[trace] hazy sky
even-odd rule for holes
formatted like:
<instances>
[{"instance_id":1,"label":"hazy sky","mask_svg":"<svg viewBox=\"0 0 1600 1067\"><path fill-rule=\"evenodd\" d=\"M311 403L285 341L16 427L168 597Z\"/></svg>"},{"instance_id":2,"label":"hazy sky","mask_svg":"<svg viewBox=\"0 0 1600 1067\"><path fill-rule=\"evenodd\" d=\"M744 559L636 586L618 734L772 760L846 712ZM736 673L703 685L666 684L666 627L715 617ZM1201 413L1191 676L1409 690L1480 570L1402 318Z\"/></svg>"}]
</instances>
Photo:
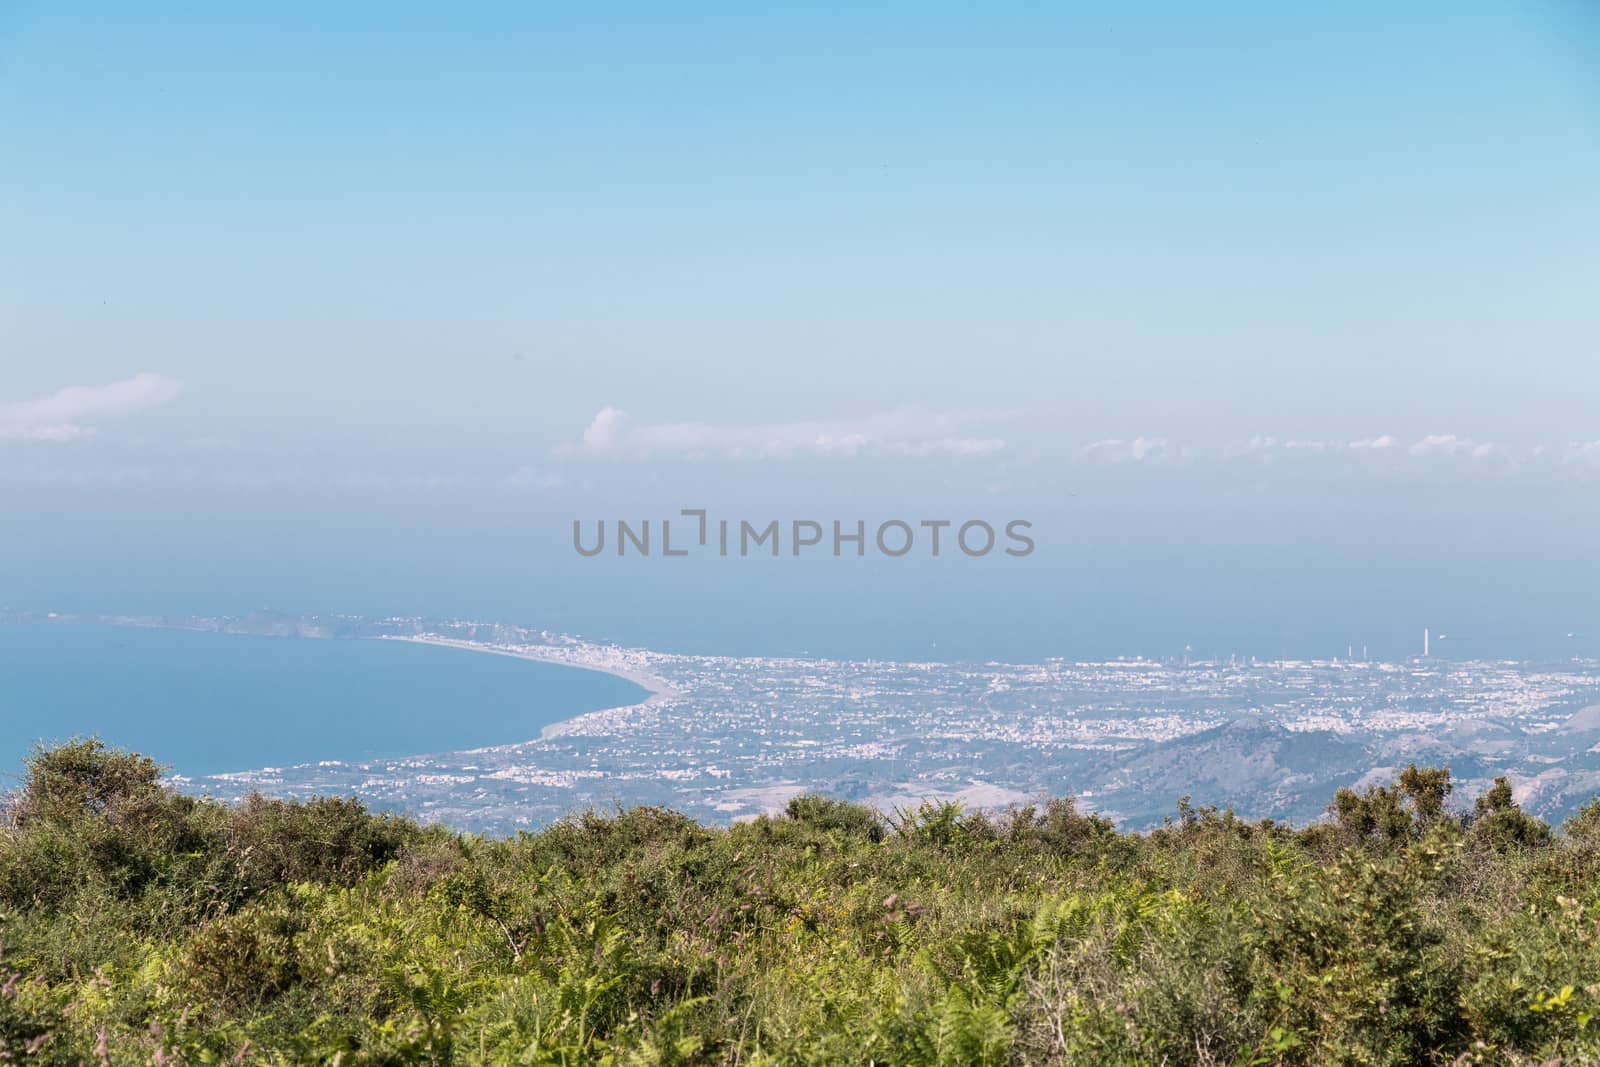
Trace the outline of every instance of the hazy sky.
<instances>
[{"instance_id":1,"label":"hazy sky","mask_svg":"<svg viewBox=\"0 0 1600 1067\"><path fill-rule=\"evenodd\" d=\"M5 4L0 13L0 487L12 598L35 607L107 551L107 535L211 545L216 572L242 573L321 545L359 568L378 528L512 545L524 533L552 553L570 516L714 500L771 511L848 506L1055 516L1057 549L1113 557L1129 544L1203 549L1171 571L1249 569L1203 552L1325 544L1356 566L1452 540L1576 575L1577 603L1592 590L1600 468L1600 20L1573 3L970 5L710 6ZM118 568L132 601L177 581L181 558ZM385 566L438 566L419 543L397 542ZM1440 589L1490 558L1467 554Z\"/></svg>"}]
</instances>

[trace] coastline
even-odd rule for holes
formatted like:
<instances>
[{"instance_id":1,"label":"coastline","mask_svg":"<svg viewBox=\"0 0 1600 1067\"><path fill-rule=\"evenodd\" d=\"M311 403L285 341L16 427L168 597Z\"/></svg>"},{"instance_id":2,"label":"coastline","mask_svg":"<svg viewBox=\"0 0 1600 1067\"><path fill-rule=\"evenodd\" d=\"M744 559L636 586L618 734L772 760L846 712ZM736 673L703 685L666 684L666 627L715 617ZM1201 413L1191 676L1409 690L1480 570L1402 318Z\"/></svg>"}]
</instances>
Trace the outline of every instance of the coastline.
<instances>
[{"instance_id":1,"label":"coastline","mask_svg":"<svg viewBox=\"0 0 1600 1067\"><path fill-rule=\"evenodd\" d=\"M304 640L315 643L397 641L492 654L596 673L631 683L645 692L630 702L601 707L553 709L560 718L528 731L516 730L489 742L460 747L460 739L443 745L423 744L405 759L435 758L454 753L514 752L561 737L613 734L628 731L661 705L687 700L687 695L650 669L656 655L647 650L591 643L570 637L539 632L538 636L555 643L517 640L535 637L535 632L514 628L505 643L447 636L425 628L420 619L413 624L423 632L373 633L369 621L346 617L325 620L314 617L218 618L141 616L0 611L0 624L63 627L91 626L133 630L165 630L191 634ZM328 764L329 758L290 758L246 769L179 775L185 779L222 778L237 774ZM360 764L364 757L337 757L330 762ZM349 632L358 626L368 632Z\"/></svg>"},{"instance_id":2,"label":"coastline","mask_svg":"<svg viewBox=\"0 0 1600 1067\"><path fill-rule=\"evenodd\" d=\"M24 619L0 615L0 673L8 682L0 707L0 754L14 768L40 743L58 744L79 736L99 738L108 745L161 756L170 778L198 782L215 777L285 769L346 765L376 769L395 761L448 761L450 754L520 744L531 758L544 731L565 732L571 720L598 710L629 728L640 711L614 712L666 696L669 688L649 671L654 659L648 653L515 630L464 632L418 625L419 636L463 639L468 643L550 645L551 655L513 656L559 669L424 652L404 653L356 635L376 636L374 623L355 622L341 635L330 627L294 626L291 633L261 633L231 620L157 620L93 617Z\"/></svg>"},{"instance_id":3,"label":"coastline","mask_svg":"<svg viewBox=\"0 0 1600 1067\"><path fill-rule=\"evenodd\" d=\"M583 721L602 717L614 726L617 717L644 711L659 705L684 698L684 694L656 674L623 665L582 659L555 649L544 650L537 646L506 646L431 635L380 635L370 639L382 641L397 641L505 656L606 674L638 685L650 694L643 701L593 710L543 727L537 738L468 750L474 752L514 748L534 740L543 740L573 733Z\"/></svg>"}]
</instances>

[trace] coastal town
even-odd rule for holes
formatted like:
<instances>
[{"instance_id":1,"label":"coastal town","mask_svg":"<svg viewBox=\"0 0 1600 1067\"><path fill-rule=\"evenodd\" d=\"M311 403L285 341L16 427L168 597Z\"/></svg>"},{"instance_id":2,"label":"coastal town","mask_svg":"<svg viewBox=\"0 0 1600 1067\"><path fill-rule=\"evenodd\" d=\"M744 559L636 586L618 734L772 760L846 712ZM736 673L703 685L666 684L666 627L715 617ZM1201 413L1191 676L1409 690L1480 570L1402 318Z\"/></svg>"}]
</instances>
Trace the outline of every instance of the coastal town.
<instances>
[{"instance_id":1,"label":"coastal town","mask_svg":"<svg viewBox=\"0 0 1600 1067\"><path fill-rule=\"evenodd\" d=\"M611 673L631 680L646 692L638 702L566 719L533 737L487 748L367 761L338 760L176 779L183 788L229 799L257 791L278 795L357 794L373 804L475 831L530 829L577 811L651 804L673 807L708 821L727 822L781 809L795 795L814 791L875 806L887 814L939 800L995 809L1066 795L1130 828L1147 828L1174 814L1178 797L1234 809L1243 817L1310 822L1336 788L1384 782L1408 763L1448 765L1466 795L1505 774L1527 808L1556 819L1600 792L1600 663L1584 660L1539 664L1417 658L1407 661L1162 662L1139 658L1092 663L946 663L672 655L500 623L389 618L251 616L238 619L99 619L103 622L319 638L421 642Z\"/></svg>"}]
</instances>

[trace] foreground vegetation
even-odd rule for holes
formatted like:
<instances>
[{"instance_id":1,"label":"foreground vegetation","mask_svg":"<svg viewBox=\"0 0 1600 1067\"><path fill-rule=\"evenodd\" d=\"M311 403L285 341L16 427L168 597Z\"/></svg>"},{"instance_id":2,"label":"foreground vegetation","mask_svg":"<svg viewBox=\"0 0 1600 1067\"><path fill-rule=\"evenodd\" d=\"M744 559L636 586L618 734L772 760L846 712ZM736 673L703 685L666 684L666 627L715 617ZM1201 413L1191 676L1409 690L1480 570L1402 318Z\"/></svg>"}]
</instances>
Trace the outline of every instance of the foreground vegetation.
<instances>
[{"instance_id":1,"label":"foreground vegetation","mask_svg":"<svg viewBox=\"0 0 1600 1067\"><path fill-rule=\"evenodd\" d=\"M580 817L510 840L483 840L368 812L351 799L291 803L257 798L235 808L176 794L160 784L155 763L87 741L36 753L0 831L0 1062L76 1063L851 1064L1593 1064L1600 1057L1600 804L1591 804L1558 834L1518 810L1504 781L1462 815L1450 813L1448 771L1408 769L1393 786L1338 794L1327 822L1299 831L1180 803L1167 827L1145 836L1125 834L1063 800L992 816L937 805L885 817L818 796L795 799L783 816L718 830L655 808Z\"/></svg>"}]
</instances>

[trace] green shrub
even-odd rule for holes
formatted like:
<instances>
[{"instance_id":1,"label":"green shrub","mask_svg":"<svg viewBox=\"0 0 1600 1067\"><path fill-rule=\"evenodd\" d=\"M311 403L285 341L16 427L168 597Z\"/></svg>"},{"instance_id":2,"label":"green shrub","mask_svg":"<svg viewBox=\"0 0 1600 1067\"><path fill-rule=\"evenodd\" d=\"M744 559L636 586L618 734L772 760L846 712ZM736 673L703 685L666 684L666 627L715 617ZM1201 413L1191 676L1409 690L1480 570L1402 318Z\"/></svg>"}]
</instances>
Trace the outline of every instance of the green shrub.
<instances>
[{"instance_id":1,"label":"green shrub","mask_svg":"<svg viewBox=\"0 0 1600 1067\"><path fill-rule=\"evenodd\" d=\"M254 890L308 880L345 886L397 858L404 847L417 840L421 832L410 821L370 814L356 798L324 797L296 803L253 795L229 815L227 826L227 847L243 881Z\"/></svg>"},{"instance_id":2,"label":"green shrub","mask_svg":"<svg viewBox=\"0 0 1600 1067\"><path fill-rule=\"evenodd\" d=\"M1299 830L1180 801L1176 816L1150 835L1126 834L1065 798L991 814L931 803L890 817L825 796L797 796L781 815L717 830L659 808L575 815L538 833L492 841L368 812L354 799L248 800L236 808L174 794L149 759L83 741L33 754L0 836L0 1062L82 1063L599 1064L1311 1064L1584 1063L1600 1061L1600 802L1570 819L1560 836L1516 807L1509 781L1498 780L1463 817L1450 813L1447 770L1409 767L1391 784L1338 792L1326 822Z\"/></svg>"},{"instance_id":3,"label":"green shrub","mask_svg":"<svg viewBox=\"0 0 1600 1067\"><path fill-rule=\"evenodd\" d=\"M875 843L882 841L885 835L883 822L879 816L869 809L843 801L815 794L807 794L791 798L784 811L786 817L823 832L837 832L845 836Z\"/></svg>"}]
</instances>

